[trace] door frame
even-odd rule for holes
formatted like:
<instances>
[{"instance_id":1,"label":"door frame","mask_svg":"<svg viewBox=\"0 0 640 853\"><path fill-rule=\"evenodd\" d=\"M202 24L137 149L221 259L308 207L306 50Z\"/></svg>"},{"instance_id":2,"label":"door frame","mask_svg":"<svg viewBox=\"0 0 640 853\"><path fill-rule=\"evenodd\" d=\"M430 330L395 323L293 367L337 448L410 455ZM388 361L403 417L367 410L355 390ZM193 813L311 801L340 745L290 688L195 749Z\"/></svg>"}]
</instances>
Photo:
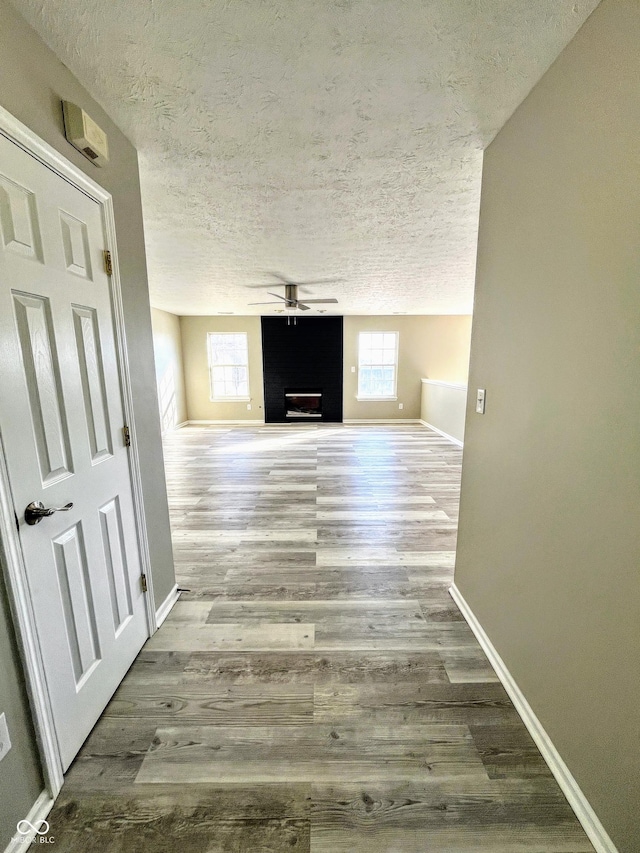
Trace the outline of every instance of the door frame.
<instances>
[{"instance_id":1,"label":"door frame","mask_svg":"<svg viewBox=\"0 0 640 853\"><path fill-rule=\"evenodd\" d=\"M0 105L0 134L100 205L104 213L105 249L111 252L113 274L109 277L119 375L122 389L124 415L130 431L129 463L137 540L141 569L147 580L145 598L148 632L150 637L157 629L149 549L143 499L141 469L136 430L130 372L127 350L112 195L40 138ZM0 563L5 575L10 607L16 632L35 732L47 790L54 800L64 783L64 778L54 724L53 712L46 684L45 671L36 629L35 615L28 589L27 575L12 496L5 450L0 430Z\"/></svg>"}]
</instances>

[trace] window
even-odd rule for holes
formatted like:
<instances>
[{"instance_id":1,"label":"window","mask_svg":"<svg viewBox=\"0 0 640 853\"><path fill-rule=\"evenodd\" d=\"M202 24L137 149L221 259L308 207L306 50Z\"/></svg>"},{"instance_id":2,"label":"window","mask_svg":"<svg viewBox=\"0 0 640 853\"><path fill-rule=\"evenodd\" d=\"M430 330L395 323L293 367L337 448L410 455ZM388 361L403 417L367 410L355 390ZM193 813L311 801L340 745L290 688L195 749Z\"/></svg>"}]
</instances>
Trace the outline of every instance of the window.
<instances>
[{"instance_id":1,"label":"window","mask_svg":"<svg viewBox=\"0 0 640 853\"><path fill-rule=\"evenodd\" d=\"M396 389L398 338L398 332L361 332L359 336L359 353L358 390L357 399L365 400L396 399Z\"/></svg>"},{"instance_id":2,"label":"window","mask_svg":"<svg viewBox=\"0 0 640 853\"><path fill-rule=\"evenodd\" d=\"M211 394L212 401L231 400L249 400L248 352L247 333L208 333L208 348Z\"/></svg>"}]
</instances>

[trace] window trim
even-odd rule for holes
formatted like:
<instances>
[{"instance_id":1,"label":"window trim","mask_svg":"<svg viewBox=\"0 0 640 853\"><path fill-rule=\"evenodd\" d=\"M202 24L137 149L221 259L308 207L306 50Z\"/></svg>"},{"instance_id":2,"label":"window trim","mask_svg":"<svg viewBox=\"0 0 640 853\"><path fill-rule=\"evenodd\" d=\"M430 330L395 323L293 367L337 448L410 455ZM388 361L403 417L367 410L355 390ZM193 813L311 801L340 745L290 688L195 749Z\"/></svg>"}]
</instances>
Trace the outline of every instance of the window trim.
<instances>
[{"instance_id":1,"label":"window trim","mask_svg":"<svg viewBox=\"0 0 640 853\"><path fill-rule=\"evenodd\" d=\"M399 357L399 331L390 329L384 330L373 329L375 330L363 330L358 333L358 355L357 378L357 387L356 400L360 402L390 402L397 401L397 396ZM361 336L367 334L395 334L395 359L393 365L394 370L393 381L393 394L389 395L367 395L362 393L360 385L361 357Z\"/></svg>"},{"instance_id":2,"label":"window trim","mask_svg":"<svg viewBox=\"0 0 640 853\"><path fill-rule=\"evenodd\" d=\"M250 392L249 349L249 341L248 332L240 330L231 332L207 332L207 356L209 380L209 387L210 401L218 403L237 402L249 402L251 399ZM212 345L211 340L213 336L222 336L225 335L243 335L246 343L246 364L242 365L214 365L212 362ZM228 366L235 367L241 366L246 368L247 374L247 385L248 395L244 396L217 396L214 394L213 371L214 366L218 367L220 366L224 367Z\"/></svg>"}]
</instances>

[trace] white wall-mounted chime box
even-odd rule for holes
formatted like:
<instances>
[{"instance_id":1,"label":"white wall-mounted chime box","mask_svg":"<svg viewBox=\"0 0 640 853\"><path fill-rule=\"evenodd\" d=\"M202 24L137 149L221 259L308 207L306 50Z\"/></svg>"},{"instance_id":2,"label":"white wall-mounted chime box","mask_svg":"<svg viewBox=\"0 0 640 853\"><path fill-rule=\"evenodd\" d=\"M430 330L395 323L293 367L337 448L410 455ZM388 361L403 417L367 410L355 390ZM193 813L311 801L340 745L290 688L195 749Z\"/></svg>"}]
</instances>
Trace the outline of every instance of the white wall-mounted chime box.
<instances>
[{"instance_id":1,"label":"white wall-mounted chime box","mask_svg":"<svg viewBox=\"0 0 640 853\"><path fill-rule=\"evenodd\" d=\"M69 102L62 101L66 139L86 157L97 166L101 166L109 161L108 142L106 134L86 112L76 105Z\"/></svg>"}]
</instances>

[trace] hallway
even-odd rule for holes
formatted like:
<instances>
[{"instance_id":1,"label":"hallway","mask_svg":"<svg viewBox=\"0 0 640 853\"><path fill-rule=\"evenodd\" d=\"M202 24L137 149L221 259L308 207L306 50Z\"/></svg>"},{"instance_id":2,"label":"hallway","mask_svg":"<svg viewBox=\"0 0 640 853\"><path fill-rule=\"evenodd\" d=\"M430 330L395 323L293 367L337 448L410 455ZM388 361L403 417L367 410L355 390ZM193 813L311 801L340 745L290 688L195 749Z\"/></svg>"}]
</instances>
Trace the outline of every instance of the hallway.
<instances>
[{"instance_id":1,"label":"hallway","mask_svg":"<svg viewBox=\"0 0 640 853\"><path fill-rule=\"evenodd\" d=\"M422 425L288 425L278 426L185 428L166 436L165 450L178 584L186 590L158 633L148 642L69 771L66 784L49 819L57 850L109 853L281 853L587 853L593 849L447 590L453 577L462 451Z\"/></svg>"}]
</instances>

